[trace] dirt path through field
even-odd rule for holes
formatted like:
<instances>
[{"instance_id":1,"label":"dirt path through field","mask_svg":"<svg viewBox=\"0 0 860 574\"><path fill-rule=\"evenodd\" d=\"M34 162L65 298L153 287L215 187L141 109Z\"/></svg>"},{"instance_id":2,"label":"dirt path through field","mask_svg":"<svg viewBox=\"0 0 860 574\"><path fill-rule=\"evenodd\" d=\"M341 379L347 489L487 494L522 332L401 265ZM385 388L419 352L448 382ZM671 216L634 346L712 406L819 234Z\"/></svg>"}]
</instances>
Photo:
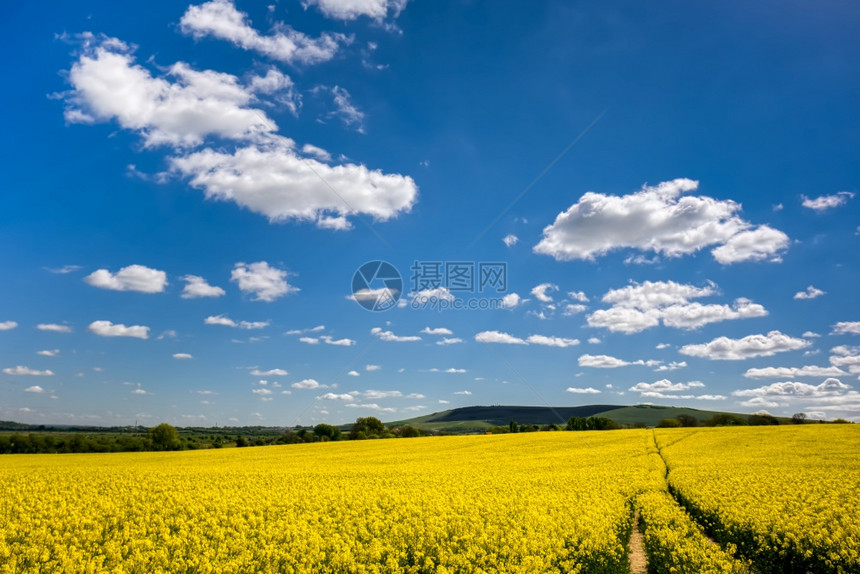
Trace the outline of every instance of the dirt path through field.
<instances>
[{"instance_id":1,"label":"dirt path through field","mask_svg":"<svg viewBox=\"0 0 860 574\"><path fill-rule=\"evenodd\" d=\"M639 525L639 514L637 510L633 519L633 528L629 543L629 554L630 570L631 574L647 574L647 559L643 543L643 537Z\"/></svg>"}]
</instances>

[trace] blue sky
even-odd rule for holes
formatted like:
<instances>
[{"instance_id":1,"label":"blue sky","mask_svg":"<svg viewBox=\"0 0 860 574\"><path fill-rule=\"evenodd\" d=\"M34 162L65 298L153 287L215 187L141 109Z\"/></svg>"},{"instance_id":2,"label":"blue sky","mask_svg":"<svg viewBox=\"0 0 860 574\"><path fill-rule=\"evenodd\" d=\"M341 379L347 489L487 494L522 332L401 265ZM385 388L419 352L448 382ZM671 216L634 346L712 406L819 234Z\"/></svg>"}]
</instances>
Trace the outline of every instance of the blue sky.
<instances>
[{"instance_id":1,"label":"blue sky","mask_svg":"<svg viewBox=\"0 0 860 574\"><path fill-rule=\"evenodd\" d=\"M220 0L188 4L84 2L6 7L2 23L5 78L0 246L0 419L39 423L229 425L339 423L370 414L390 421L471 404L661 404L860 420L859 197L860 8L849 2L730 2L717 5L555 2L460 2L309 0L266 4ZM414 284L413 263L504 263L506 286L469 292L447 283ZM384 293L381 282L353 295L353 273L374 259L390 262L403 276L398 305L375 313L359 305Z\"/></svg>"}]
</instances>

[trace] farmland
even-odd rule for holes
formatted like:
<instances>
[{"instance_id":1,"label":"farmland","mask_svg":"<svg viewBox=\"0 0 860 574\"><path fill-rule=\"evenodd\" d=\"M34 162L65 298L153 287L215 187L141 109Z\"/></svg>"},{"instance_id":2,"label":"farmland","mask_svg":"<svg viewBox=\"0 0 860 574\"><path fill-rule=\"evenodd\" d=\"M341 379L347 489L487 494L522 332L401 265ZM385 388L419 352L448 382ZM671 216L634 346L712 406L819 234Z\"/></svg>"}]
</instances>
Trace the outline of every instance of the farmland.
<instances>
[{"instance_id":1,"label":"farmland","mask_svg":"<svg viewBox=\"0 0 860 574\"><path fill-rule=\"evenodd\" d=\"M629 572L627 542L633 529L641 529L650 569L655 572L746 572L752 563L757 572L858 572L860 467L856 458L860 435L855 425L801 427L631 430L604 432L556 432L485 436L430 437L392 441L357 441L182 452L3 456L0 472L0 572L402 572L406 573L485 572Z\"/></svg>"}]
</instances>

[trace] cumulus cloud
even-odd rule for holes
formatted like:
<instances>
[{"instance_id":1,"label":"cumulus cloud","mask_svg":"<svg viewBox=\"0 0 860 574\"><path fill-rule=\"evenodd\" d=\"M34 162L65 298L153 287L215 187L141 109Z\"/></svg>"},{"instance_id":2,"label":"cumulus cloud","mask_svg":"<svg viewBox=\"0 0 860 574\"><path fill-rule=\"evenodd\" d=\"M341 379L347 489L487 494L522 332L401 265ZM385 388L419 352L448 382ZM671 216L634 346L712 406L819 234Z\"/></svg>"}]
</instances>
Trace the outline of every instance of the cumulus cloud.
<instances>
[{"instance_id":1,"label":"cumulus cloud","mask_svg":"<svg viewBox=\"0 0 860 574\"><path fill-rule=\"evenodd\" d=\"M316 400L330 400L349 401L353 401L354 397L349 394L338 394L329 392L322 395L316 397Z\"/></svg>"},{"instance_id":2,"label":"cumulus cloud","mask_svg":"<svg viewBox=\"0 0 860 574\"><path fill-rule=\"evenodd\" d=\"M442 327L432 328L428 326L421 330L420 332L425 334L434 335L451 335L454 333L450 329Z\"/></svg>"},{"instance_id":3,"label":"cumulus cloud","mask_svg":"<svg viewBox=\"0 0 860 574\"><path fill-rule=\"evenodd\" d=\"M461 391L457 391L452 394L456 395L471 396L472 394L472 392L468 390L465 390Z\"/></svg>"},{"instance_id":4,"label":"cumulus cloud","mask_svg":"<svg viewBox=\"0 0 860 574\"><path fill-rule=\"evenodd\" d=\"M832 355L830 358L830 363L836 367L844 367L848 369L851 374L860 374L860 347L857 347L841 345L833 348L831 351Z\"/></svg>"},{"instance_id":5,"label":"cumulus cloud","mask_svg":"<svg viewBox=\"0 0 860 574\"><path fill-rule=\"evenodd\" d=\"M801 300L812 299L822 296L827 293L811 285L810 284L805 291L801 291L796 293L793 298Z\"/></svg>"},{"instance_id":6,"label":"cumulus cloud","mask_svg":"<svg viewBox=\"0 0 860 574\"><path fill-rule=\"evenodd\" d=\"M654 370L657 372L672 371L687 367L687 363L684 361L677 362L673 361L668 364L660 365Z\"/></svg>"},{"instance_id":7,"label":"cumulus cloud","mask_svg":"<svg viewBox=\"0 0 860 574\"><path fill-rule=\"evenodd\" d=\"M403 396L402 392L396 390L386 391L372 390L368 390L361 394L364 398L372 400L376 400L388 398L397 398Z\"/></svg>"},{"instance_id":8,"label":"cumulus cloud","mask_svg":"<svg viewBox=\"0 0 860 574\"><path fill-rule=\"evenodd\" d=\"M41 350L36 353L39 355L49 357L55 357L59 355L61 350L57 349L52 349L54 350Z\"/></svg>"},{"instance_id":9,"label":"cumulus cloud","mask_svg":"<svg viewBox=\"0 0 860 574\"><path fill-rule=\"evenodd\" d=\"M507 234L502 240L505 245L509 247L511 247L519 242L519 238L515 235L511 234Z\"/></svg>"},{"instance_id":10,"label":"cumulus cloud","mask_svg":"<svg viewBox=\"0 0 860 574\"><path fill-rule=\"evenodd\" d=\"M759 334L747 336L741 339L731 339L725 336L714 339L710 343L685 345L678 351L682 354L716 360L742 360L755 357L771 356L778 353L801 349L809 347L810 343L806 340L792 337L775 330L770 332L765 335Z\"/></svg>"},{"instance_id":11,"label":"cumulus cloud","mask_svg":"<svg viewBox=\"0 0 860 574\"><path fill-rule=\"evenodd\" d=\"M517 293L513 293L506 294L502 299L502 305L504 308L511 309L515 308L523 302L523 300Z\"/></svg>"},{"instance_id":12,"label":"cumulus cloud","mask_svg":"<svg viewBox=\"0 0 860 574\"><path fill-rule=\"evenodd\" d=\"M221 315L209 316L204 320L204 324L209 325L219 325L248 330L257 329L261 329L266 327L271 323L268 321L254 321L256 322L242 321L237 322L222 314Z\"/></svg>"},{"instance_id":13,"label":"cumulus cloud","mask_svg":"<svg viewBox=\"0 0 860 574\"><path fill-rule=\"evenodd\" d=\"M566 338L553 336L535 335L531 335L526 339L527 343L547 346L564 348L579 345L580 341L577 339Z\"/></svg>"},{"instance_id":14,"label":"cumulus cloud","mask_svg":"<svg viewBox=\"0 0 860 574\"><path fill-rule=\"evenodd\" d=\"M257 388L259 389L254 389L253 388L252 393L257 395L266 396L273 394L273 391L270 390L266 388Z\"/></svg>"},{"instance_id":15,"label":"cumulus cloud","mask_svg":"<svg viewBox=\"0 0 860 574\"><path fill-rule=\"evenodd\" d=\"M731 200L719 200L705 196L684 195L698 189L698 182L688 179L677 179L654 186L644 186L640 191L619 197L588 191L566 211L559 214L554 223L544 228L542 240L533 248L536 253L550 255L559 260L591 260L615 250L627 248L653 252L668 257L677 257L694 253L709 246L717 246L711 253L722 264L768 259L779 260L779 254L787 248L789 241L784 233L763 225L756 227L739 217L741 205Z\"/></svg>"},{"instance_id":16,"label":"cumulus cloud","mask_svg":"<svg viewBox=\"0 0 860 574\"><path fill-rule=\"evenodd\" d=\"M271 302L285 295L300 290L286 282L287 272L271 266L264 261L248 264L241 262L235 264L231 274L231 281L237 282L240 290L244 293L252 294L255 301Z\"/></svg>"},{"instance_id":17,"label":"cumulus cloud","mask_svg":"<svg viewBox=\"0 0 860 574\"><path fill-rule=\"evenodd\" d=\"M768 312L764 307L745 298L736 298L732 305L720 304L702 304L690 300L718 294L717 286L711 282L702 287L670 281L646 281L642 283L633 283L623 288L610 290L603 296L602 302L612 304L610 308L596 310L587 317L588 326L606 328L611 331L629 334L636 333L661 324L668 327L691 330L716 322L766 316Z\"/></svg>"},{"instance_id":18,"label":"cumulus cloud","mask_svg":"<svg viewBox=\"0 0 860 574\"><path fill-rule=\"evenodd\" d=\"M308 390L320 388L327 388L327 385L323 385L314 379L305 379L291 384L291 388L299 389Z\"/></svg>"},{"instance_id":19,"label":"cumulus cloud","mask_svg":"<svg viewBox=\"0 0 860 574\"><path fill-rule=\"evenodd\" d=\"M69 325L53 324L38 324L37 327L38 330L54 332L65 333L71 333L72 329Z\"/></svg>"},{"instance_id":20,"label":"cumulus cloud","mask_svg":"<svg viewBox=\"0 0 860 574\"><path fill-rule=\"evenodd\" d=\"M359 377L360 375L360 373L358 371L354 370L350 370L347 374L347 375L355 377Z\"/></svg>"},{"instance_id":21,"label":"cumulus cloud","mask_svg":"<svg viewBox=\"0 0 860 574\"><path fill-rule=\"evenodd\" d=\"M22 376L52 376L55 374L50 370L40 370L32 369L28 367L19 365L13 368L4 368L2 372L7 375Z\"/></svg>"},{"instance_id":22,"label":"cumulus cloud","mask_svg":"<svg viewBox=\"0 0 860 574\"><path fill-rule=\"evenodd\" d=\"M443 346L462 343L464 342L463 339L456 337L444 337L436 342L437 345Z\"/></svg>"},{"instance_id":23,"label":"cumulus cloud","mask_svg":"<svg viewBox=\"0 0 860 574\"><path fill-rule=\"evenodd\" d=\"M25 392L40 394L45 392L45 391L41 386L37 385L33 385L28 387L24 389L24 393Z\"/></svg>"},{"instance_id":24,"label":"cumulus cloud","mask_svg":"<svg viewBox=\"0 0 860 574\"><path fill-rule=\"evenodd\" d=\"M834 325L833 326L832 334L836 335L843 334L860 334L860 321L855 321L853 322L839 322Z\"/></svg>"},{"instance_id":25,"label":"cumulus cloud","mask_svg":"<svg viewBox=\"0 0 860 574\"><path fill-rule=\"evenodd\" d=\"M582 367L601 368L616 368L633 365L639 365L651 367L660 365L663 361L653 360L644 360L628 361L607 355L597 355L583 354L578 359L578 365Z\"/></svg>"},{"instance_id":26,"label":"cumulus cloud","mask_svg":"<svg viewBox=\"0 0 860 574\"><path fill-rule=\"evenodd\" d=\"M216 286L209 285L207 281L202 277L193 275L187 275L180 278L187 283L183 290L181 297L185 299L211 297L219 297L225 295L224 289Z\"/></svg>"},{"instance_id":27,"label":"cumulus cloud","mask_svg":"<svg viewBox=\"0 0 860 574\"><path fill-rule=\"evenodd\" d=\"M802 400L835 404L847 402L856 402L860 399L860 395L848 385L835 378L829 378L817 385L812 385L800 382L788 381L775 383L752 389L740 389L732 392L733 396L749 399L740 404L746 406L767 406L771 407L786 406L793 400Z\"/></svg>"},{"instance_id":28,"label":"cumulus cloud","mask_svg":"<svg viewBox=\"0 0 860 574\"><path fill-rule=\"evenodd\" d=\"M846 372L837 367L805 366L801 367L778 367L750 368L745 372L744 377L751 378L788 378L811 377L833 377L846 375Z\"/></svg>"},{"instance_id":29,"label":"cumulus cloud","mask_svg":"<svg viewBox=\"0 0 860 574\"><path fill-rule=\"evenodd\" d=\"M146 326L135 325L127 326L123 324L115 324L110 321L102 320L92 322L87 329L94 334L106 337L128 337L144 339L148 339L150 328Z\"/></svg>"},{"instance_id":30,"label":"cumulus cloud","mask_svg":"<svg viewBox=\"0 0 860 574\"><path fill-rule=\"evenodd\" d=\"M306 9L311 6L316 6L322 14L329 18L348 21L364 16L380 22L390 16L395 19L405 7L409 0L303 0L302 4Z\"/></svg>"},{"instance_id":31,"label":"cumulus cloud","mask_svg":"<svg viewBox=\"0 0 860 574\"><path fill-rule=\"evenodd\" d=\"M135 62L134 49L118 39L83 34L83 52L68 74L72 90L66 94L66 120L72 123L90 123L116 120L121 127L140 133L147 147L162 145L184 147L200 145L208 135L238 140L259 139L277 128L261 109L248 107L254 98L253 89L242 85L235 76L209 70L196 71L185 63L178 62L169 67L165 76L157 77Z\"/></svg>"},{"instance_id":32,"label":"cumulus cloud","mask_svg":"<svg viewBox=\"0 0 860 574\"><path fill-rule=\"evenodd\" d=\"M271 222L298 221L315 221L318 226L332 228L333 219L347 225L346 217L361 214L369 216L378 221L386 221L400 214L409 212L416 201L418 188L411 177L398 174L387 174L356 164L329 165L310 158L303 158L296 154L289 141L280 140L269 145L240 147L232 153L207 149L171 159L172 171L188 179L191 186L203 190L207 199L235 202L240 206L267 217Z\"/></svg>"},{"instance_id":33,"label":"cumulus cloud","mask_svg":"<svg viewBox=\"0 0 860 574\"><path fill-rule=\"evenodd\" d=\"M14 321L3 321L5 322L0 322L0 331L12 330L18 326L18 323Z\"/></svg>"},{"instance_id":34,"label":"cumulus cloud","mask_svg":"<svg viewBox=\"0 0 860 574\"><path fill-rule=\"evenodd\" d=\"M370 333L385 342L412 342L421 340L421 336L401 336L395 335L391 330L385 331L379 327L375 327L371 329Z\"/></svg>"},{"instance_id":35,"label":"cumulus cloud","mask_svg":"<svg viewBox=\"0 0 860 574\"><path fill-rule=\"evenodd\" d=\"M836 194L827 196L820 196L813 199L803 196L802 206L820 212L844 205L847 201L855 196L855 194L851 192L843 191Z\"/></svg>"},{"instance_id":36,"label":"cumulus cloud","mask_svg":"<svg viewBox=\"0 0 860 574\"><path fill-rule=\"evenodd\" d=\"M189 360L193 358L192 354L186 353L175 353L174 355L173 353L173 358L179 360Z\"/></svg>"},{"instance_id":37,"label":"cumulus cloud","mask_svg":"<svg viewBox=\"0 0 860 574\"><path fill-rule=\"evenodd\" d=\"M382 369L381 365L368 364L366 365L365 366L365 370L369 372L378 371Z\"/></svg>"},{"instance_id":38,"label":"cumulus cloud","mask_svg":"<svg viewBox=\"0 0 860 574\"><path fill-rule=\"evenodd\" d=\"M396 409L389 407L382 407L375 403L349 403L344 406L348 407L366 410L371 410L380 412L391 413L396 412Z\"/></svg>"},{"instance_id":39,"label":"cumulus cloud","mask_svg":"<svg viewBox=\"0 0 860 574\"><path fill-rule=\"evenodd\" d=\"M550 293L558 291L559 287L556 285L551 283L543 283L536 286L531 290L531 294L539 301L543 303L553 303L553 298Z\"/></svg>"},{"instance_id":40,"label":"cumulus cloud","mask_svg":"<svg viewBox=\"0 0 860 574\"><path fill-rule=\"evenodd\" d=\"M486 331L480 332L474 336L475 342L486 343L517 344L524 345L528 344L525 340L515 337L512 335L502 332L493 330L491 331Z\"/></svg>"},{"instance_id":41,"label":"cumulus cloud","mask_svg":"<svg viewBox=\"0 0 860 574\"><path fill-rule=\"evenodd\" d=\"M198 39L208 36L227 41L245 50L254 51L276 60L290 64L312 65L327 61L334 57L341 45L350 42L349 38L341 34L324 33L318 38L312 38L281 23L277 24L271 35L263 35L253 28L247 14L239 11L230 0L214 0L195 6L190 6L180 20L180 28L182 32Z\"/></svg>"},{"instance_id":42,"label":"cumulus cloud","mask_svg":"<svg viewBox=\"0 0 860 574\"><path fill-rule=\"evenodd\" d=\"M93 286L105 289L120 291L134 291L146 293L156 293L163 292L167 282L166 272L139 265L131 265L120 269L115 275L106 269L99 269L84 278L85 282Z\"/></svg>"},{"instance_id":43,"label":"cumulus cloud","mask_svg":"<svg viewBox=\"0 0 860 574\"><path fill-rule=\"evenodd\" d=\"M592 387L582 388L568 387L565 392L576 394L598 394L602 392Z\"/></svg>"}]
</instances>

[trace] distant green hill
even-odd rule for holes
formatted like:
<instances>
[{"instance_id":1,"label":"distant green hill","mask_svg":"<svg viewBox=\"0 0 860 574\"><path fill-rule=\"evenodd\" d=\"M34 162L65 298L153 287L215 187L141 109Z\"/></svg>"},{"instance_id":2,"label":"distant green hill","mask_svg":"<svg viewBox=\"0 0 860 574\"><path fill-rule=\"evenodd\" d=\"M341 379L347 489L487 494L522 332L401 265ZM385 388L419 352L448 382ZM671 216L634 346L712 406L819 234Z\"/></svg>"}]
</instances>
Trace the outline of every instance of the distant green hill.
<instances>
[{"instance_id":1,"label":"distant green hill","mask_svg":"<svg viewBox=\"0 0 860 574\"><path fill-rule=\"evenodd\" d=\"M733 413L688 408L651 405L620 406L616 405L590 405L570 407L528 406L497 406L474 406L452 409L406 420L390 422L388 426L409 425L427 431L460 433L481 432L492 426L505 426L512 420L520 424L535 424L539 425L556 424L564 425L569 418L575 416L580 417L599 416L608 418L622 425L637 426L656 426L660 420L686 414L694 417L701 422L719 414L733 414L746 419L747 414ZM780 421L787 422L788 418Z\"/></svg>"}]
</instances>

